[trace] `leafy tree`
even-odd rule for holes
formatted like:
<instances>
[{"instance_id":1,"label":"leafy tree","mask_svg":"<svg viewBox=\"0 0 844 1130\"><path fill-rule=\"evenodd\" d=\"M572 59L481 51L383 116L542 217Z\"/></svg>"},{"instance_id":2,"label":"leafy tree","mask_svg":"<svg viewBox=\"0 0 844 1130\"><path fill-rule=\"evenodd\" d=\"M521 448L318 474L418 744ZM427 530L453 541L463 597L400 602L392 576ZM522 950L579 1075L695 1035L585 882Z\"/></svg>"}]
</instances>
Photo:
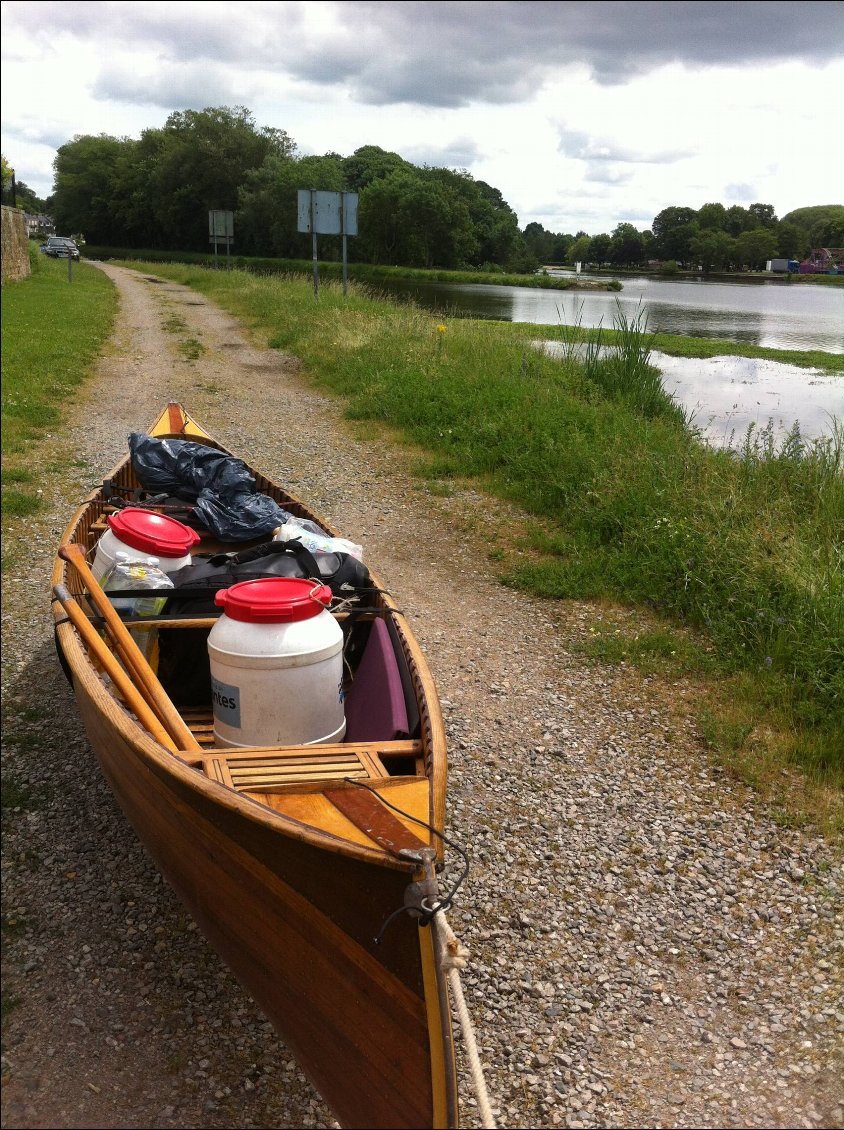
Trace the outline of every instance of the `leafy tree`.
<instances>
[{"instance_id":1,"label":"leafy tree","mask_svg":"<svg viewBox=\"0 0 844 1130\"><path fill-rule=\"evenodd\" d=\"M726 232L718 230L705 230L698 233L691 241L690 246L691 254L701 265L704 271L722 270L734 261L736 254L736 240Z\"/></svg>"},{"instance_id":2,"label":"leafy tree","mask_svg":"<svg viewBox=\"0 0 844 1130\"><path fill-rule=\"evenodd\" d=\"M168 117L163 130L163 143L152 171L151 189L155 199L155 212L167 247L208 249L208 211L212 209L236 210L239 190L248 172L259 167L269 152L286 157L295 151L294 143L283 130L257 129L251 112L242 107L234 108L222 107L175 112Z\"/></svg>"},{"instance_id":3,"label":"leafy tree","mask_svg":"<svg viewBox=\"0 0 844 1130\"><path fill-rule=\"evenodd\" d=\"M343 158L343 169L346 186L349 191L359 192L370 185L374 180L382 179L399 170L413 170L413 166L398 154L373 145L359 147L351 156Z\"/></svg>"},{"instance_id":4,"label":"leafy tree","mask_svg":"<svg viewBox=\"0 0 844 1130\"><path fill-rule=\"evenodd\" d=\"M629 266L640 263L644 256L644 237L631 223L621 223L613 230L607 256L612 263Z\"/></svg>"},{"instance_id":5,"label":"leafy tree","mask_svg":"<svg viewBox=\"0 0 844 1130\"><path fill-rule=\"evenodd\" d=\"M777 218L775 214L773 205L760 203L754 203L749 206L748 213L755 218L758 226L769 229L773 229L777 222Z\"/></svg>"},{"instance_id":6,"label":"leafy tree","mask_svg":"<svg viewBox=\"0 0 844 1130\"><path fill-rule=\"evenodd\" d=\"M484 181L473 181L477 198L474 203L469 203L470 213L478 243L477 260L478 265L493 263L514 270L523 252L523 242L518 226L518 217L504 199L500 191Z\"/></svg>"},{"instance_id":7,"label":"leafy tree","mask_svg":"<svg viewBox=\"0 0 844 1130\"><path fill-rule=\"evenodd\" d=\"M564 263L570 261L571 248L575 241L575 237L569 234L551 232L538 222L532 222L526 226L523 233L525 246L538 264L545 263Z\"/></svg>"},{"instance_id":8,"label":"leafy tree","mask_svg":"<svg viewBox=\"0 0 844 1130\"><path fill-rule=\"evenodd\" d=\"M459 193L433 170L396 170L371 183L360 193L359 222L361 237L373 261L423 267L453 268L466 263L477 251L469 210Z\"/></svg>"},{"instance_id":9,"label":"leafy tree","mask_svg":"<svg viewBox=\"0 0 844 1130\"><path fill-rule=\"evenodd\" d=\"M662 210L654 219L652 228L657 254L664 259L673 259L679 262L688 262L691 252L691 240L698 232L697 213L692 208L672 206Z\"/></svg>"},{"instance_id":10,"label":"leafy tree","mask_svg":"<svg viewBox=\"0 0 844 1130\"><path fill-rule=\"evenodd\" d=\"M784 216L780 225L787 224L796 226L805 234L806 240L803 250L807 251L815 247L844 247L844 205L820 205L796 209Z\"/></svg>"},{"instance_id":11,"label":"leafy tree","mask_svg":"<svg viewBox=\"0 0 844 1130\"><path fill-rule=\"evenodd\" d=\"M697 211L697 219L698 225L701 230L726 230L727 212L723 204L717 203L706 203Z\"/></svg>"},{"instance_id":12,"label":"leafy tree","mask_svg":"<svg viewBox=\"0 0 844 1130\"><path fill-rule=\"evenodd\" d=\"M793 210L782 218L782 222L792 223L806 231L810 231L815 224L821 221L844 219L844 205L835 204L833 205L822 205L805 207Z\"/></svg>"},{"instance_id":13,"label":"leafy tree","mask_svg":"<svg viewBox=\"0 0 844 1130\"><path fill-rule=\"evenodd\" d=\"M746 209L739 205L734 205L726 210L724 228L731 236L738 236L744 231L752 229L756 224L755 218L750 215Z\"/></svg>"},{"instance_id":14,"label":"leafy tree","mask_svg":"<svg viewBox=\"0 0 844 1130\"><path fill-rule=\"evenodd\" d=\"M787 258L802 258L808 250L808 238L804 230L795 224L784 221L780 221L776 228L779 256Z\"/></svg>"},{"instance_id":15,"label":"leafy tree","mask_svg":"<svg viewBox=\"0 0 844 1130\"><path fill-rule=\"evenodd\" d=\"M239 244L245 253L295 258L311 257L311 236L298 233L298 189L311 188L324 191L344 191L343 161L338 155L310 156L299 158L271 152L265 159L260 168L249 172L240 191L236 230L240 232ZM340 258L340 242L338 238L321 236L319 244L320 258Z\"/></svg>"},{"instance_id":16,"label":"leafy tree","mask_svg":"<svg viewBox=\"0 0 844 1130\"><path fill-rule=\"evenodd\" d=\"M524 245L532 254L539 263L550 261L553 242L553 234L545 229L541 223L534 221L526 226L523 233Z\"/></svg>"},{"instance_id":17,"label":"leafy tree","mask_svg":"<svg viewBox=\"0 0 844 1130\"><path fill-rule=\"evenodd\" d=\"M554 238L550 259L551 263L564 263L570 261L570 249L575 241L574 236L562 233L557 233Z\"/></svg>"},{"instance_id":18,"label":"leafy tree","mask_svg":"<svg viewBox=\"0 0 844 1130\"><path fill-rule=\"evenodd\" d=\"M116 175L119 158L129 144L128 140L101 134L99 135L78 135L71 141L59 147L54 161L55 185L52 201L53 216L58 231L81 233L88 242L107 244L121 244L124 235L115 211Z\"/></svg>"},{"instance_id":19,"label":"leafy tree","mask_svg":"<svg viewBox=\"0 0 844 1130\"><path fill-rule=\"evenodd\" d=\"M610 247L613 238L608 233L600 233L592 237L590 244L590 261L598 265L603 263L609 261Z\"/></svg>"},{"instance_id":20,"label":"leafy tree","mask_svg":"<svg viewBox=\"0 0 844 1130\"><path fill-rule=\"evenodd\" d=\"M576 238L570 248L569 253L569 260L573 263L581 262L584 263L592 261L592 239L585 233L581 233Z\"/></svg>"},{"instance_id":21,"label":"leafy tree","mask_svg":"<svg viewBox=\"0 0 844 1130\"><path fill-rule=\"evenodd\" d=\"M15 185L16 205L19 208L27 212L36 214L45 212L45 201L37 196L34 190L29 187L25 182L18 180Z\"/></svg>"},{"instance_id":22,"label":"leafy tree","mask_svg":"<svg viewBox=\"0 0 844 1130\"><path fill-rule=\"evenodd\" d=\"M812 247L844 247L844 215L837 218L833 217L818 221L813 225L810 231L810 242Z\"/></svg>"},{"instance_id":23,"label":"leafy tree","mask_svg":"<svg viewBox=\"0 0 844 1130\"><path fill-rule=\"evenodd\" d=\"M774 232L763 228L744 232L736 238L736 254L739 262L747 265L753 270L763 270L767 261L776 257L778 250L777 236Z\"/></svg>"}]
</instances>

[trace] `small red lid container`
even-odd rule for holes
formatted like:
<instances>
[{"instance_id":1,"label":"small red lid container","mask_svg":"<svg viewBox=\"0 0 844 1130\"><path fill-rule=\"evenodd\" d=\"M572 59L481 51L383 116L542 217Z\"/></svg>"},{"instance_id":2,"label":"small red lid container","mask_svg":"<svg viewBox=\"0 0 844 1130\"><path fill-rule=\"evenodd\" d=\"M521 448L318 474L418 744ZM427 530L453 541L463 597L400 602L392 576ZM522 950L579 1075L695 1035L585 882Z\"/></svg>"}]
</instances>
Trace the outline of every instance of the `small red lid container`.
<instances>
[{"instance_id":1,"label":"small red lid container","mask_svg":"<svg viewBox=\"0 0 844 1130\"><path fill-rule=\"evenodd\" d=\"M316 616L329 606L332 596L331 588L306 578L269 578L244 581L216 593L214 602L223 609L226 616L232 619L252 623L286 623L306 620Z\"/></svg>"},{"instance_id":2,"label":"small red lid container","mask_svg":"<svg viewBox=\"0 0 844 1130\"><path fill-rule=\"evenodd\" d=\"M179 558L189 554L192 547L201 540L198 533L172 517L139 507L128 507L106 517L110 529L119 540L132 548L153 556Z\"/></svg>"}]
</instances>

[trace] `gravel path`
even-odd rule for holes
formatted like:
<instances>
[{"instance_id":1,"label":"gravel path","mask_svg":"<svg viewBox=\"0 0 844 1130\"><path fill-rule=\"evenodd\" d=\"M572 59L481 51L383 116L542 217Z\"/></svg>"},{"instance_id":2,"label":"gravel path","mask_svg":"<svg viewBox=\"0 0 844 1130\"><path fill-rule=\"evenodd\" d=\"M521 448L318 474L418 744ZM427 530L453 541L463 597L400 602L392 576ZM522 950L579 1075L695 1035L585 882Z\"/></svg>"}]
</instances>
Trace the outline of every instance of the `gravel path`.
<instances>
[{"instance_id":1,"label":"gravel path","mask_svg":"<svg viewBox=\"0 0 844 1130\"><path fill-rule=\"evenodd\" d=\"M449 830L471 855L472 871L450 920L473 953L465 983L499 1124L510 1127L828 1127L843 1122L842 859L821 839L777 827L746 792L709 766L695 730L684 684L667 685L620 668L586 667L574 647L601 615L596 607L535 601L495 584L482 546L493 503L469 491L441 499L410 475L408 450L354 435L336 402L307 387L291 358L255 347L231 318L185 288L105 265L121 292L120 329L59 430L39 447L40 467L70 456L77 464L44 477L44 513L31 520L3 519L6 547L25 561L3 576L4 777L26 794L4 821L4 1127L331 1127L333 1119L261 1015L208 947L150 864L98 773L53 649L46 588L55 545L72 508L123 454L127 432L148 426L168 399L180 400L213 433L313 504L364 545L368 559L396 594L429 658L440 690L450 737ZM178 352L174 315L206 351L193 362ZM478 1125L468 1083L463 1087L463 1126Z\"/></svg>"}]
</instances>

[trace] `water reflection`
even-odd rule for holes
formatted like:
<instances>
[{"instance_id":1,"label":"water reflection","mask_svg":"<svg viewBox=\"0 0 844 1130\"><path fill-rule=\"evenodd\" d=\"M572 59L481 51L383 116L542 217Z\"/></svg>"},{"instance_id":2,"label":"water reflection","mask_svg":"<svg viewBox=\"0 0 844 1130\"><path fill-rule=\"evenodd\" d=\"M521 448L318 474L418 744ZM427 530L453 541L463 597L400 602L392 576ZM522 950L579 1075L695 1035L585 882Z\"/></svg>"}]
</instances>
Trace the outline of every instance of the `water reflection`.
<instances>
[{"instance_id":1,"label":"water reflection","mask_svg":"<svg viewBox=\"0 0 844 1130\"><path fill-rule=\"evenodd\" d=\"M844 289L807 284L769 281L762 283L731 283L639 277L624 279L622 292L579 291L569 292L475 284L457 285L406 280L392 281L381 288L393 296L405 295L438 314L541 324L575 324L612 328L618 307L628 319L635 319L640 309L645 311L649 331L740 341L767 347L844 353Z\"/></svg>"},{"instance_id":2,"label":"water reflection","mask_svg":"<svg viewBox=\"0 0 844 1130\"><path fill-rule=\"evenodd\" d=\"M756 358L725 356L703 359L678 358L655 352L652 356L653 364L660 370L664 389L683 405L707 442L719 446L736 446L742 442L750 425L760 430L770 426L774 437L781 441L797 423L804 440L833 434L833 417L844 418L844 378L831 376L816 369L807 369Z\"/></svg>"},{"instance_id":3,"label":"water reflection","mask_svg":"<svg viewBox=\"0 0 844 1130\"><path fill-rule=\"evenodd\" d=\"M681 358L654 351L651 355L652 364L660 371L664 388L688 413L692 425L712 446L736 446L741 444L751 425L760 430L770 427L775 440L782 440L797 423L804 440L832 435L834 418L844 420L844 377L832 376L821 371L760 359L724 355L706 359ZM566 355L570 347L554 342L536 342L537 347L552 355Z\"/></svg>"}]
</instances>

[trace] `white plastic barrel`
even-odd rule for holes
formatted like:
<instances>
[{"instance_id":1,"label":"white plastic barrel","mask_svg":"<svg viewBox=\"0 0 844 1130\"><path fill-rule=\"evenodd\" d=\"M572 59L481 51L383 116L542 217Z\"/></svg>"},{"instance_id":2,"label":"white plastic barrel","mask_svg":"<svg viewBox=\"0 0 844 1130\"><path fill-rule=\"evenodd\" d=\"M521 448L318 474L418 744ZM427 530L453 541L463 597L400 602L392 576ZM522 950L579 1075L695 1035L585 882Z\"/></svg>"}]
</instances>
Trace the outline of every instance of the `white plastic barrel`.
<instances>
[{"instance_id":1,"label":"white plastic barrel","mask_svg":"<svg viewBox=\"0 0 844 1130\"><path fill-rule=\"evenodd\" d=\"M216 594L215 601L225 611L209 633L208 646L212 685L215 741L220 745L237 747L341 742L346 728L343 700L343 631L327 609L332 595L329 587L301 578L273 578L241 582Z\"/></svg>"},{"instance_id":2,"label":"white plastic barrel","mask_svg":"<svg viewBox=\"0 0 844 1130\"><path fill-rule=\"evenodd\" d=\"M132 556L152 556L158 559L160 568L166 573L171 573L191 563L190 550L201 540L198 533L172 517L139 507L128 507L106 517L108 528L99 539L92 568L95 578L99 580L114 563L118 552L125 552Z\"/></svg>"}]
</instances>

